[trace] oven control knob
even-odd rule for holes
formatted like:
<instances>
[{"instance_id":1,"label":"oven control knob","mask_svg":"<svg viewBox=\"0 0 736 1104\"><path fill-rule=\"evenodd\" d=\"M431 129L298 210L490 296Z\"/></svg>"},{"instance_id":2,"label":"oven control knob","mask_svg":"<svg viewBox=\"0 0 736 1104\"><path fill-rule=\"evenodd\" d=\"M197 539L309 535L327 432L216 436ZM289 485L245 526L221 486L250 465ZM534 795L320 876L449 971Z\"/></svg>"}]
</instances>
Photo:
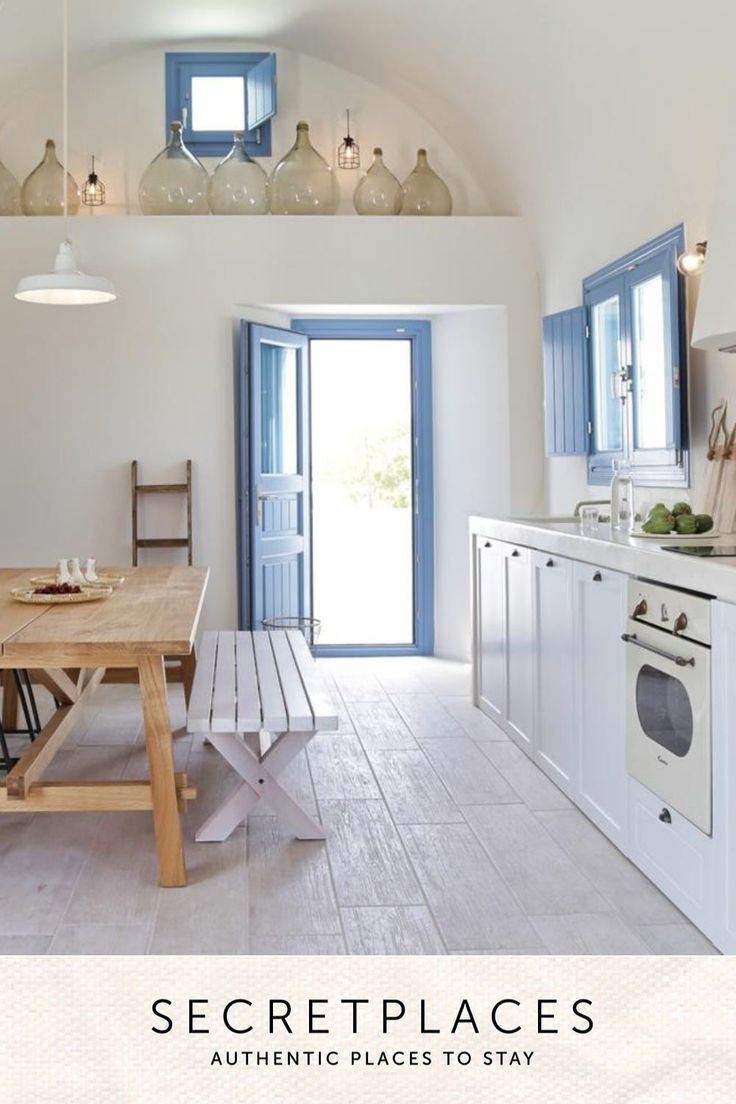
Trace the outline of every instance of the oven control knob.
<instances>
[{"instance_id":1,"label":"oven control knob","mask_svg":"<svg viewBox=\"0 0 736 1104\"><path fill-rule=\"evenodd\" d=\"M687 615L682 611L677 617L675 621L673 631L675 635L684 632L687 627L688 621Z\"/></svg>"},{"instance_id":2,"label":"oven control knob","mask_svg":"<svg viewBox=\"0 0 736 1104\"><path fill-rule=\"evenodd\" d=\"M633 617L635 618L644 616L647 612L648 608L646 600L642 597L637 604L633 612Z\"/></svg>"},{"instance_id":3,"label":"oven control knob","mask_svg":"<svg viewBox=\"0 0 736 1104\"><path fill-rule=\"evenodd\" d=\"M657 818L662 822L667 824L671 824L672 820L671 814L667 808L663 808Z\"/></svg>"}]
</instances>

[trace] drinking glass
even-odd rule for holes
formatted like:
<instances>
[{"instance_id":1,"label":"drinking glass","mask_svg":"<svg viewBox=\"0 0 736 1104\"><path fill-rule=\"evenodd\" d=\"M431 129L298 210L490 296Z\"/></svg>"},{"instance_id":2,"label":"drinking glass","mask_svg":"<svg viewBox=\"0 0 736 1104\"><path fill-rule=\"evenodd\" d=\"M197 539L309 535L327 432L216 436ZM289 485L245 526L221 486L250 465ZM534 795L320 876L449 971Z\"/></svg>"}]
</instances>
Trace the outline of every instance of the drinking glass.
<instances>
[{"instance_id":1,"label":"drinking glass","mask_svg":"<svg viewBox=\"0 0 736 1104\"><path fill-rule=\"evenodd\" d=\"M599 510L598 506L587 505L580 508L580 518L581 534L588 536L594 536L598 533L599 517Z\"/></svg>"}]
</instances>

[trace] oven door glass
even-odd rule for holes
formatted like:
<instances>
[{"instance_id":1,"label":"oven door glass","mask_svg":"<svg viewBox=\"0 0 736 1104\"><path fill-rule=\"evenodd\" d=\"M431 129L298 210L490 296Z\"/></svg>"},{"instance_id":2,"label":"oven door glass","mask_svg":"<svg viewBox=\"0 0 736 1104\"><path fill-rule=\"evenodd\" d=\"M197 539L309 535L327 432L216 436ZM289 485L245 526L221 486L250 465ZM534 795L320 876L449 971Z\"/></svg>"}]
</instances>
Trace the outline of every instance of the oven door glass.
<instances>
[{"instance_id":1,"label":"oven door glass","mask_svg":"<svg viewBox=\"0 0 736 1104\"><path fill-rule=\"evenodd\" d=\"M643 733L673 755L682 758L688 754L692 745L694 733L694 718L689 696L684 684L675 676L666 673L648 664L643 664L638 672L635 694L637 714Z\"/></svg>"}]
</instances>

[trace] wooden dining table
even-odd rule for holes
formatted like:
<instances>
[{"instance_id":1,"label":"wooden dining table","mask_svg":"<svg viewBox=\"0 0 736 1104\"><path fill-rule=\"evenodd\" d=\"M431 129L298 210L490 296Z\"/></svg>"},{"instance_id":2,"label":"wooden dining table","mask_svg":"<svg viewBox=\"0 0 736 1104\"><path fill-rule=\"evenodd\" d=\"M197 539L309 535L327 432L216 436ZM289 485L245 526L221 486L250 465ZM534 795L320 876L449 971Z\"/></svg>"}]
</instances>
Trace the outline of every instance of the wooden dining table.
<instances>
[{"instance_id":1,"label":"wooden dining table","mask_svg":"<svg viewBox=\"0 0 736 1104\"><path fill-rule=\"evenodd\" d=\"M71 812L116 812L152 810L161 886L171 887L187 885L180 814L196 793L184 775L175 773L167 688L165 657L180 658L187 697L194 674L194 642L209 575L208 568L177 566L110 569L126 579L109 597L94 602L62 605L19 603L10 592L43 572L38 569L0 569L0 673L21 669L30 671L34 680L49 689L56 703L55 712L0 785L0 814ZM142 700L149 778L137 781L44 781L44 774L107 673L127 671L138 678ZM14 728L16 701L7 688L12 680L5 678L4 722Z\"/></svg>"}]
</instances>

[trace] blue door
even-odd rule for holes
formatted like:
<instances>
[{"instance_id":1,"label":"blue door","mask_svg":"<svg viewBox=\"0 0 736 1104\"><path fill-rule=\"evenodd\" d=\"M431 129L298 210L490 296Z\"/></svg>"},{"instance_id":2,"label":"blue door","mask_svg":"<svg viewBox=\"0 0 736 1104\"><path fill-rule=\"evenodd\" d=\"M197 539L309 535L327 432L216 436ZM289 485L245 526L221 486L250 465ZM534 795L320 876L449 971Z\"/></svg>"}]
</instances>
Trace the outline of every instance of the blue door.
<instances>
[{"instance_id":1,"label":"blue door","mask_svg":"<svg viewBox=\"0 0 736 1104\"><path fill-rule=\"evenodd\" d=\"M241 627L260 628L264 619L285 616L309 616L311 601L310 541L310 505L308 337L290 331L244 322L241 329L241 361L239 377L239 570Z\"/></svg>"}]
</instances>

